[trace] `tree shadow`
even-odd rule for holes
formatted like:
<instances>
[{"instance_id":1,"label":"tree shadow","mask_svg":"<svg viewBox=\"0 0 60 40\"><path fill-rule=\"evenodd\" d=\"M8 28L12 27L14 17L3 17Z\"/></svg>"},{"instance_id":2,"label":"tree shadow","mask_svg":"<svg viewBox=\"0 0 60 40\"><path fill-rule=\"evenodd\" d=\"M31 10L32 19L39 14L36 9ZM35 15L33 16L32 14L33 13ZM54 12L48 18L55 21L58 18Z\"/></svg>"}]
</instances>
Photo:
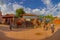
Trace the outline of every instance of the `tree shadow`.
<instances>
[{"instance_id":1,"label":"tree shadow","mask_svg":"<svg viewBox=\"0 0 60 40\"><path fill-rule=\"evenodd\" d=\"M9 27L1 26L0 25L0 30L3 30L1 31L0 31L0 40L29 40L27 39L18 39L7 37L2 31L9 32L10 32ZM22 30L11 30L15 32L22 31L24 30Z\"/></svg>"},{"instance_id":2,"label":"tree shadow","mask_svg":"<svg viewBox=\"0 0 60 40\"><path fill-rule=\"evenodd\" d=\"M0 30L5 31L9 31L9 28L8 27L0 26Z\"/></svg>"},{"instance_id":3,"label":"tree shadow","mask_svg":"<svg viewBox=\"0 0 60 40\"><path fill-rule=\"evenodd\" d=\"M12 28L12 31L16 32L21 31L29 30L30 29L34 29L32 28ZM9 26L0 26L0 30L8 32L10 32Z\"/></svg>"},{"instance_id":4,"label":"tree shadow","mask_svg":"<svg viewBox=\"0 0 60 40\"><path fill-rule=\"evenodd\" d=\"M7 37L4 33L0 31L0 40L18 40L20 39L15 39Z\"/></svg>"},{"instance_id":5,"label":"tree shadow","mask_svg":"<svg viewBox=\"0 0 60 40\"><path fill-rule=\"evenodd\" d=\"M58 29L53 35L47 38L41 40L60 40L60 29Z\"/></svg>"}]
</instances>

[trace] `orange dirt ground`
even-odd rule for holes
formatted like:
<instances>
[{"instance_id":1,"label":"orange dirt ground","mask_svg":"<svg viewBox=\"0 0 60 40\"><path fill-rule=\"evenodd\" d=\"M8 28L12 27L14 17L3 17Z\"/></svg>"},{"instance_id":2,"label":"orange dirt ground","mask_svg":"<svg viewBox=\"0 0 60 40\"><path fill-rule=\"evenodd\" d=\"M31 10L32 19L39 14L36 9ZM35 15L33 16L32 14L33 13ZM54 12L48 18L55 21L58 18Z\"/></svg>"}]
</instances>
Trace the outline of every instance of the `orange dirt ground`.
<instances>
[{"instance_id":1,"label":"orange dirt ground","mask_svg":"<svg viewBox=\"0 0 60 40\"><path fill-rule=\"evenodd\" d=\"M0 25L0 40L54 40L52 39L56 40L54 39L58 40L56 39L60 40L59 36L60 38L60 29L59 31L60 27L59 26L55 26L55 32L52 34L50 29L48 30L47 31L42 28L29 29L13 29L13 31L11 31L9 30L9 26L5 25Z\"/></svg>"}]
</instances>

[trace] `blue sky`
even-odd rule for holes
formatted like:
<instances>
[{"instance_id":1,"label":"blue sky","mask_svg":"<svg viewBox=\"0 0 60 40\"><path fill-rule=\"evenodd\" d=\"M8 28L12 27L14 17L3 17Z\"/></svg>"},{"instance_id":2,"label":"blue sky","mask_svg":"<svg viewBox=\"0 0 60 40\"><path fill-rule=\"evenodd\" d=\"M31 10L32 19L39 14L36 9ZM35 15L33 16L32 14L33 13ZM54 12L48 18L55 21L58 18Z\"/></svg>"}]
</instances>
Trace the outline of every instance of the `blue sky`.
<instances>
[{"instance_id":1,"label":"blue sky","mask_svg":"<svg viewBox=\"0 0 60 40\"><path fill-rule=\"evenodd\" d=\"M43 0L2 0L5 1L3 2L7 4L11 3L15 3L16 2L17 4L24 5L22 6L33 8L31 9L38 8L43 8L47 6L41 1ZM60 1L60 0L51 0L51 3L54 5L58 4ZM47 0L45 0L45 1L46 1Z\"/></svg>"},{"instance_id":2,"label":"blue sky","mask_svg":"<svg viewBox=\"0 0 60 40\"><path fill-rule=\"evenodd\" d=\"M4 1L6 4L13 3L17 2L16 3L24 6L27 7L34 9L35 8L43 8L47 6L41 1L43 0L8 0ZM58 4L60 1L60 0L51 0L51 3L54 5ZM47 0L45 0L45 1L46 1Z\"/></svg>"},{"instance_id":3,"label":"blue sky","mask_svg":"<svg viewBox=\"0 0 60 40\"><path fill-rule=\"evenodd\" d=\"M24 11L27 13L31 13L39 15L43 15L52 14L52 15L60 17L60 0L0 0L0 7L3 13L3 14L10 13L15 13L15 10L19 8L24 8Z\"/></svg>"}]
</instances>

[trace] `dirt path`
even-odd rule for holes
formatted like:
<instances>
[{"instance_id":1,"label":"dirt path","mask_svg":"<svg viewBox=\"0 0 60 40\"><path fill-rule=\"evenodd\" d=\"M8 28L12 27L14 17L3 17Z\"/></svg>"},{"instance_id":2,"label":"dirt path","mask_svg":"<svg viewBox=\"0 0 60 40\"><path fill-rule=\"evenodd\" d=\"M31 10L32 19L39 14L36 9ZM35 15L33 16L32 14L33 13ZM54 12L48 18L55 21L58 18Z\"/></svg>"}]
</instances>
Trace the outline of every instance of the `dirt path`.
<instances>
[{"instance_id":1,"label":"dirt path","mask_svg":"<svg viewBox=\"0 0 60 40\"><path fill-rule=\"evenodd\" d=\"M55 29L55 33L53 35L50 30L47 31L43 30L43 28L30 29L13 29L13 31L11 31L9 30L9 26L5 25L0 25L0 40L58 40L56 39L60 40L59 35L60 37L60 27L58 26L54 27L57 29Z\"/></svg>"}]
</instances>

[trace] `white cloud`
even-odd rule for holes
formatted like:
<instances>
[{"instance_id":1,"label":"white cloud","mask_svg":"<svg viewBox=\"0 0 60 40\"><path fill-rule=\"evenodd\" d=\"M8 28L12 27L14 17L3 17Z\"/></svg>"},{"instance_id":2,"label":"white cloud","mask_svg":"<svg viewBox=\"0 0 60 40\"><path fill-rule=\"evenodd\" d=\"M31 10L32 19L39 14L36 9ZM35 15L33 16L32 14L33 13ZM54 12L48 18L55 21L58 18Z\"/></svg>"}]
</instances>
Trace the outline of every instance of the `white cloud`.
<instances>
[{"instance_id":1,"label":"white cloud","mask_svg":"<svg viewBox=\"0 0 60 40\"><path fill-rule=\"evenodd\" d=\"M39 13L40 15L40 9L33 9L32 11L33 13L38 15Z\"/></svg>"},{"instance_id":2,"label":"white cloud","mask_svg":"<svg viewBox=\"0 0 60 40\"><path fill-rule=\"evenodd\" d=\"M58 3L58 7L60 7L60 3Z\"/></svg>"},{"instance_id":3,"label":"white cloud","mask_svg":"<svg viewBox=\"0 0 60 40\"><path fill-rule=\"evenodd\" d=\"M57 13L57 15L55 16L60 17L60 3L57 4L57 7L54 10L56 10L55 13ZM58 11L57 11L58 10Z\"/></svg>"},{"instance_id":4,"label":"white cloud","mask_svg":"<svg viewBox=\"0 0 60 40\"><path fill-rule=\"evenodd\" d=\"M2 5L0 5L2 13L5 14L6 12L6 4Z\"/></svg>"},{"instance_id":5,"label":"white cloud","mask_svg":"<svg viewBox=\"0 0 60 40\"><path fill-rule=\"evenodd\" d=\"M52 0L41 0L44 4L49 5L51 1Z\"/></svg>"},{"instance_id":6,"label":"white cloud","mask_svg":"<svg viewBox=\"0 0 60 40\"><path fill-rule=\"evenodd\" d=\"M24 11L27 13L32 13L32 9L30 8L24 8Z\"/></svg>"},{"instance_id":7,"label":"white cloud","mask_svg":"<svg viewBox=\"0 0 60 40\"><path fill-rule=\"evenodd\" d=\"M58 6L59 10L60 8L60 1L57 6Z\"/></svg>"},{"instance_id":8,"label":"white cloud","mask_svg":"<svg viewBox=\"0 0 60 40\"><path fill-rule=\"evenodd\" d=\"M14 11L19 8L23 8L26 13L32 13L32 9L30 8L26 8L23 6L16 3L14 3L13 6Z\"/></svg>"},{"instance_id":9,"label":"white cloud","mask_svg":"<svg viewBox=\"0 0 60 40\"><path fill-rule=\"evenodd\" d=\"M37 9L25 8L24 6L20 5L15 2L15 3L12 4L13 8L11 6L11 3L7 4L9 5L4 4L2 8L3 15L5 13L14 13L14 12L16 9L20 8L24 8L24 11L27 13L32 13L40 15L38 14L44 14L46 12L45 8L41 10L36 8ZM46 0L48 1L45 1L46 4L50 4L50 1ZM23 4L23 2L20 2L20 4ZM11 11L13 9L14 11ZM24 1L26 0L22 0Z\"/></svg>"},{"instance_id":10,"label":"white cloud","mask_svg":"<svg viewBox=\"0 0 60 40\"><path fill-rule=\"evenodd\" d=\"M40 9L33 9L33 13L34 12L40 11Z\"/></svg>"},{"instance_id":11,"label":"white cloud","mask_svg":"<svg viewBox=\"0 0 60 40\"><path fill-rule=\"evenodd\" d=\"M16 3L14 4L13 5L13 9L15 10L19 8L25 8L23 6Z\"/></svg>"},{"instance_id":12,"label":"white cloud","mask_svg":"<svg viewBox=\"0 0 60 40\"><path fill-rule=\"evenodd\" d=\"M41 10L39 9L33 9L32 11L33 13L38 15L45 14L46 11L45 8Z\"/></svg>"},{"instance_id":13,"label":"white cloud","mask_svg":"<svg viewBox=\"0 0 60 40\"><path fill-rule=\"evenodd\" d=\"M53 3L52 5L51 0L40 0L46 5L47 9L51 9L53 7Z\"/></svg>"},{"instance_id":14,"label":"white cloud","mask_svg":"<svg viewBox=\"0 0 60 40\"><path fill-rule=\"evenodd\" d=\"M19 8L24 8L24 11L27 13L31 13L39 15L42 14L48 15L49 14L53 14L51 15L60 17L60 12L57 11L57 9L60 9L60 3L56 4L58 5L53 6L53 3L52 5L51 0L46 0L48 1L45 0L44 2L47 6L47 8L44 8L41 10L37 8L36 9L26 8L24 6L17 4L13 4L14 10L18 9ZM58 13L57 14L57 15L54 14ZM47 9L48 9L48 10L47 11Z\"/></svg>"},{"instance_id":15,"label":"white cloud","mask_svg":"<svg viewBox=\"0 0 60 40\"><path fill-rule=\"evenodd\" d=\"M16 3L14 4L13 5L13 9L15 10L19 8L24 8L24 11L27 13L31 13L40 15L38 14L44 14L45 12L45 8L41 10L36 8L37 9L26 8L23 6Z\"/></svg>"},{"instance_id":16,"label":"white cloud","mask_svg":"<svg viewBox=\"0 0 60 40\"><path fill-rule=\"evenodd\" d=\"M22 2L19 3L22 4L23 4L23 0Z\"/></svg>"},{"instance_id":17,"label":"white cloud","mask_svg":"<svg viewBox=\"0 0 60 40\"><path fill-rule=\"evenodd\" d=\"M51 1L52 0L42 0L42 2L47 6L46 10L47 8L47 12L45 9L45 13L46 15L51 14L54 16L58 16L59 18L60 14L59 16L60 12L57 11L58 9L60 11L60 3L59 3L54 6L53 5Z\"/></svg>"},{"instance_id":18,"label":"white cloud","mask_svg":"<svg viewBox=\"0 0 60 40\"><path fill-rule=\"evenodd\" d=\"M60 12L56 11L59 10L60 10L60 3L59 3L55 6L53 6L52 2L51 4L51 0L41 0L45 3L43 4L46 4L47 8L44 8L41 10L37 8L36 9L26 8L23 6L16 3L16 2L11 5L11 4L10 2L7 6L6 4L0 5L2 13L4 14L9 13L14 13L16 9L20 8L24 8L24 11L27 13L31 13L39 15L43 14L47 15L50 14L54 15L56 13L58 14L54 16L56 16L60 17ZM22 1L21 4L23 4ZM11 11L12 10L14 11Z\"/></svg>"},{"instance_id":19,"label":"white cloud","mask_svg":"<svg viewBox=\"0 0 60 40\"><path fill-rule=\"evenodd\" d=\"M7 4L0 5L1 11L2 11L2 15L4 15L8 13L14 13L10 2L7 6Z\"/></svg>"},{"instance_id":20,"label":"white cloud","mask_svg":"<svg viewBox=\"0 0 60 40\"><path fill-rule=\"evenodd\" d=\"M26 13L32 13L32 9L30 8L26 8L23 6L16 3L14 3L13 6L14 11L19 8L23 8Z\"/></svg>"},{"instance_id":21,"label":"white cloud","mask_svg":"<svg viewBox=\"0 0 60 40\"><path fill-rule=\"evenodd\" d=\"M46 13L46 9L45 8L41 10L41 13L44 14Z\"/></svg>"},{"instance_id":22,"label":"white cloud","mask_svg":"<svg viewBox=\"0 0 60 40\"><path fill-rule=\"evenodd\" d=\"M7 4L9 5L13 4L11 3Z\"/></svg>"},{"instance_id":23,"label":"white cloud","mask_svg":"<svg viewBox=\"0 0 60 40\"><path fill-rule=\"evenodd\" d=\"M52 14L54 16L60 17L60 3L59 3L54 6L54 7L47 11L47 14ZM57 12L57 10L58 10L58 11Z\"/></svg>"}]
</instances>

